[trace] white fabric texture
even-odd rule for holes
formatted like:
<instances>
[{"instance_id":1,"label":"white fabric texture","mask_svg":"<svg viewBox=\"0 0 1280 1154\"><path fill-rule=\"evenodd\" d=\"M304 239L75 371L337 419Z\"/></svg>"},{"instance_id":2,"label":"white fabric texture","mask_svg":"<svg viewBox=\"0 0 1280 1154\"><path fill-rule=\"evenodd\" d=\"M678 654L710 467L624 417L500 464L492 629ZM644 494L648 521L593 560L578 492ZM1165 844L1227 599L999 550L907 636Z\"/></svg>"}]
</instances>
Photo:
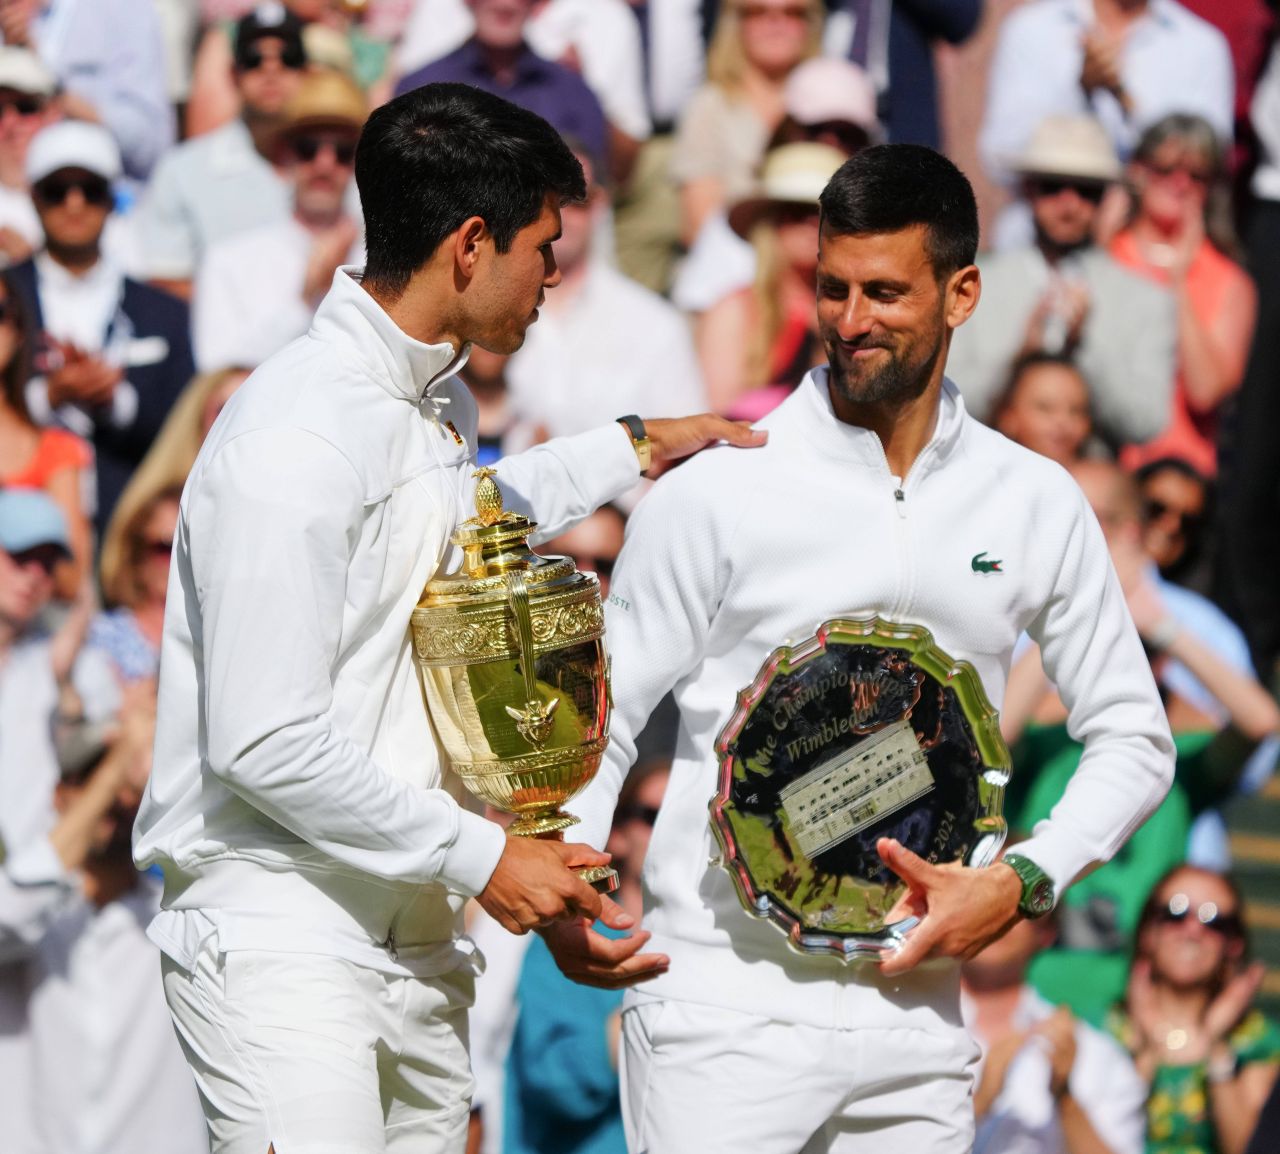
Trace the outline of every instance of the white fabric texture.
<instances>
[{"instance_id":1,"label":"white fabric texture","mask_svg":"<svg viewBox=\"0 0 1280 1154\"><path fill-rule=\"evenodd\" d=\"M308 330L316 309L302 296L314 236L292 216L285 221L228 236L209 245L197 273L192 308L192 331L197 369L202 372L233 366L254 368ZM347 263L363 264L363 240L355 241Z\"/></svg>"},{"instance_id":2,"label":"white fabric texture","mask_svg":"<svg viewBox=\"0 0 1280 1154\"><path fill-rule=\"evenodd\" d=\"M973 1138L972 1086L978 1048L959 1026L944 1029L825 1027L797 1025L765 1016L682 1002L643 998L624 1012L621 1053L622 1099L628 1149L633 1154L706 1154L711 1151L749 1151L756 1154L856 1154L871 1149L927 1154L968 1154Z\"/></svg>"},{"instance_id":3,"label":"white fabric texture","mask_svg":"<svg viewBox=\"0 0 1280 1154\"><path fill-rule=\"evenodd\" d=\"M159 904L158 884L142 876L133 891L99 909L82 896L75 878L61 873L54 858L42 883L14 886L7 877L0 885L0 924L24 923L24 946L11 952L22 958L19 968L7 970L26 999L27 1021L24 1043L29 1085L21 1096L13 1095L7 1081L0 1090L0 1146L7 1151L30 1151L42 1154L130 1154L153 1147L162 1134L164 1150L179 1154L201 1154L209 1149L194 1081L181 1058L159 980L159 954L145 936L145 926Z\"/></svg>"},{"instance_id":4,"label":"white fabric texture","mask_svg":"<svg viewBox=\"0 0 1280 1154\"><path fill-rule=\"evenodd\" d=\"M1128 155L1142 130L1170 112L1195 113L1207 119L1224 142L1233 135L1234 72L1228 42L1217 29L1172 0L1150 0L1146 14L1130 30L1121 53L1121 72L1125 87L1135 106L1130 119L1110 92L1098 92L1088 99L1079 83L1083 58L1082 35L1094 22L1091 0L1038 0L1012 11L1000 28L990 73L987 104L978 144L984 165L995 180L1010 180L1009 165L1024 151L1036 126L1051 115L1094 115L1100 120L1122 157Z\"/></svg>"},{"instance_id":5,"label":"white fabric texture","mask_svg":"<svg viewBox=\"0 0 1280 1154\"><path fill-rule=\"evenodd\" d=\"M589 269L586 280L570 303L548 302L529 331L524 345L511 359L506 369L512 408L523 420L544 426L551 437L580 433L630 413L651 417L676 417L707 411L708 401L687 321L672 304L598 260Z\"/></svg>"},{"instance_id":6,"label":"white fabric texture","mask_svg":"<svg viewBox=\"0 0 1280 1154\"><path fill-rule=\"evenodd\" d=\"M1078 487L1061 467L1014 444L968 417L954 385L945 383L935 432L900 486L892 479L876 434L835 419L822 367L762 422L770 437L763 449L709 449L662 478L633 514L606 608L615 705L609 747L598 775L573 805L585 841L602 846L639 733L661 696L672 689L681 714L677 753L645 866L645 927L654 933L649 949L670 955L670 970L644 987L654 995L758 1012L795 1023L932 1028L959 1020L954 965L941 961L889 980L876 968L796 954L777 928L744 912L728 872L719 865L706 808L719 783L714 741L769 654L782 643L798 643L826 619L872 615L927 626L943 652L973 664L993 705L1002 703L1013 647L1024 628L1041 644L1046 669L1070 710L1069 731L1086 749L1064 799L1019 850L1051 875L1059 892L1092 862L1108 859L1157 806L1173 777L1173 747L1163 709L1095 518ZM1004 563L1000 574L973 572L970 559L981 552Z\"/></svg>"},{"instance_id":7,"label":"white fabric texture","mask_svg":"<svg viewBox=\"0 0 1280 1154\"><path fill-rule=\"evenodd\" d=\"M206 249L217 240L254 227L280 224L291 215L291 187L256 150L245 123L238 119L210 133L182 143L166 153L158 163L136 213L140 259L148 279L193 279Z\"/></svg>"},{"instance_id":8,"label":"white fabric texture","mask_svg":"<svg viewBox=\"0 0 1280 1154\"><path fill-rule=\"evenodd\" d=\"M466 1012L473 995L473 976L460 971L428 981L379 973L330 957L250 951L220 953L212 939L203 945L190 972L164 958L163 985L182 1047L199 1085L214 1154L263 1154L270 1144L278 1154L456 1154L465 1146L472 1084L467 1058Z\"/></svg>"},{"instance_id":9,"label":"white fabric texture","mask_svg":"<svg viewBox=\"0 0 1280 1154\"><path fill-rule=\"evenodd\" d=\"M1070 1092L1112 1154L1142 1154L1145 1134L1147 1088L1126 1051L1115 1040L1083 1022L1075 1022L1076 1057L1069 1079ZM1068 1154L1050 1088L1049 1057L1032 1036L1009 1064L1002 1090L978 1125L974 1154ZM1051 1017L1055 1008L1026 986L1014 1018L1014 1029L1027 1030ZM964 999L966 1021L972 1026L972 1006Z\"/></svg>"},{"instance_id":10,"label":"white fabric texture","mask_svg":"<svg viewBox=\"0 0 1280 1154\"><path fill-rule=\"evenodd\" d=\"M259 369L232 398L201 450L181 502L163 636L155 762L135 831L135 856L141 865L160 864L166 876L165 910L152 926L153 939L189 970L201 940L216 929L221 950L256 949L332 954L395 974L435 974L469 964L472 949L458 936L461 905L486 885L506 842L501 827L459 806L457 780L444 778L410 645L408 620L427 580L459 561L448 538L471 512L477 412L474 399L454 374L467 359L450 345L424 345L407 337L346 269L339 271L309 333ZM549 538L635 483L638 465L625 430L615 424L503 460L498 473L508 508L529 513Z\"/></svg>"}]
</instances>

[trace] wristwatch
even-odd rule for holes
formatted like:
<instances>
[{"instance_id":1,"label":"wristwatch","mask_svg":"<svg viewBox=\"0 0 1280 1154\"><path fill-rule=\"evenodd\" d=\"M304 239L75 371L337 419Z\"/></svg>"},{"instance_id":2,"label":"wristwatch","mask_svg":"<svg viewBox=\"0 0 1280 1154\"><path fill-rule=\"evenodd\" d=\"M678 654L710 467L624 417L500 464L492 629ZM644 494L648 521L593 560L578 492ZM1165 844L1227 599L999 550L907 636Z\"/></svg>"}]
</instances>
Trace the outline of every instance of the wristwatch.
<instances>
[{"instance_id":1,"label":"wristwatch","mask_svg":"<svg viewBox=\"0 0 1280 1154\"><path fill-rule=\"evenodd\" d=\"M647 433L645 425L641 418L635 415L628 415L616 419L622 425L628 434L637 457L641 475L646 474L652 463L652 445Z\"/></svg>"},{"instance_id":2,"label":"wristwatch","mask_svg":"<svg viewBox=\"0 0 1280 1154\"><path fill-rule=\"evenodd\" d=\"M1052 880L1034 861L1016 853L1008 853L1000 860L1015 871L1023 885L1017 909L1023 916L1033 919L1042 917L1054 909L1055 893Z\"/></svg>"}]
</instances>

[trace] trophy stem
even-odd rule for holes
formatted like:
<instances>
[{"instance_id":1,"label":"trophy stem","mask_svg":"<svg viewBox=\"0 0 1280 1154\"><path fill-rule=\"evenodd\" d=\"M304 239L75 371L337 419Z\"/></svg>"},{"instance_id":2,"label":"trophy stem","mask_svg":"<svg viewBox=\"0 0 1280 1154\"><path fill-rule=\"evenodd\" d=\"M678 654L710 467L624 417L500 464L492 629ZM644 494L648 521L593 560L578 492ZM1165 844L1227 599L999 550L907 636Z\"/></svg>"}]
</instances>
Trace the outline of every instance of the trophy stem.
<instances>
[{"instance_id":1,"label":"trophy stem","mask_svg":"<svg viewBox=\"0 0 1280 1154\"><path fill-rule=\"evenodd\" d=\"M549 813L519 815L507 830L511 836L544 838L563 841L563 830L579 822L579 818L556 810ZM620 882L618 872L609 865L578 868L575 872L578 877L602 894L612 893L618 889Z\"/></svg>"}]
</instances>

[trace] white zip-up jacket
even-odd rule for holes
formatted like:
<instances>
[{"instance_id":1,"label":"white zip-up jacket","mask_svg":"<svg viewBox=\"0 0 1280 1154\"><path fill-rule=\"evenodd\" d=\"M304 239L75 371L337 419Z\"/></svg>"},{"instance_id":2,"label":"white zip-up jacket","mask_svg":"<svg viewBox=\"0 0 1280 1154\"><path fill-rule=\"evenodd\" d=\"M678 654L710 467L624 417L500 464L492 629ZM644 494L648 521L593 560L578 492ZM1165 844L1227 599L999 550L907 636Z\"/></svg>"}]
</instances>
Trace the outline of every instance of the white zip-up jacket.
<instances>
[{"instance_id":1,"label":"white zip-up jacket","mask_svg":"<svg viewBox=\"0 0 1280 1154\"><path fill-rule=\"evenodd\" d=\"M457 803L456 780L444 780L411 649L408 620L426 582L452 560L451 532L472 510L476 403L454 374L465 360L449 344L425 345L408 338L346 270L339 270L309 332L262 366L233 397L200 453L182 498L162 646L154 768L135 831L135 858L165 871L164 908L151 927L152 939L181 965L190 966L200 942L215 932L219 950L249 948L328 953L389 972L438 973L463 964L470 945L459 938L457 916L464 900L484 888L504 847L503 830ZM637 482L638 463L625 429L616 425L544 445L503 461L498 474L509 507L527 512L549 537Z\"/></svg>"},{"instance_id":2,"label":"white zip-up jacket","mask_svg":"<svg viewBox=\"0 0 1280 1154\"><path fill-rule=\"evenodd\" d=\"M586 792L566 807L584 818L582 840L602 846L638 733L662 695L673 688L681 714L676 759L645 864L647 949L670 955L670 971L630 995L683 999L814 1025L959 1027L958 966L932 962L901 978L884 979L875 965L796 954L779 929L744 912L711 832L707 808L720 780L713 743L770 652L805 638L825 619L875 615L926 626L946 654L973 663L994 706L1000 708L1014 644L1024 630L1042 645L1046 671L1070 710L1069 730L1086 750L1063 801L1018 850L1047 870L1060 890L1091 863L1107 860L1158 805L1173 777L1173 747L1163 709L1096 520L1074 480L1060 467L968 418L955 386L945 382L934 434L904 479L892 478L878 436L835 418L824 368L815 370L763 424L770 440L753 451L710 449L661 479L633 515L605 609L615 704L605 764ZM1000 572L976 572L973 558L1001 561Z\"/></svg>"}]
</instances>

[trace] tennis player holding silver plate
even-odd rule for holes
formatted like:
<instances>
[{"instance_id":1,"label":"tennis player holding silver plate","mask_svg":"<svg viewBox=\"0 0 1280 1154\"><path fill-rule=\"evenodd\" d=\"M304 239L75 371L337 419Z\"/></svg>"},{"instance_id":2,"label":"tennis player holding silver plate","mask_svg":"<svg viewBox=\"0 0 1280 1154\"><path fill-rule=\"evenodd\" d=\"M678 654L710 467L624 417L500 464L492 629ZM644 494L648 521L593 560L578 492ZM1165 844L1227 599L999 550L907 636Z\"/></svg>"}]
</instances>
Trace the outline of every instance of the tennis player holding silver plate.
<instances>
[{"instance_id":1,"label":"tennis player holding silver plate","mask_svg":"<svg viewBox=\"0 0 1280 1154\"><path fill-rule=\"evenodd\" d=\"M826 621L806 642L776 649L738 699L738 706L716 742L721 768L720 787L710 806L713 827L746 909L777 924L802 952L872 957L896 948L916 921L893 910L905 887L876 851L877 840L890 836L930 863L990 864L1006 831L1000 808L1011 762L992 707L971 664L951 661L924 628L874 617Z\"/></svg>"}]
</instances>

